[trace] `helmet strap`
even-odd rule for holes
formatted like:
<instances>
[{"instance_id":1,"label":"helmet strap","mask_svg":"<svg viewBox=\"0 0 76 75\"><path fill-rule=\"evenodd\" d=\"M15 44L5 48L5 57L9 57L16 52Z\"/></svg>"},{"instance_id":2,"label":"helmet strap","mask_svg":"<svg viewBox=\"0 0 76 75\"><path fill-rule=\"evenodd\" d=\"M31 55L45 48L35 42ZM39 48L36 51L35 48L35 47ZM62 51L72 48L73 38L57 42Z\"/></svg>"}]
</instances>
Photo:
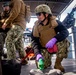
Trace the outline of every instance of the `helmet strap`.
<instances>
[{"instance_id":1,"label":"helmet strap","mask_svg":"<svg viewBox=\"0 0 76 75\"><path fill-rule=\"evenodd\" d=\"M41 22L43 23L46 19L46 16Z\"/></svg>"},{"instance_id":2,"label":"helmet strap","mask_svg":"<svg viewBox=\"0 0 76 75\"><path fill-rule=\"evenodd\" d=\"M45 17L41 22L40 24L44 25L43 24L43 23L46 19L46 15L45 14L47 13L43 12L41 13L43 13Z\"/></svg>"},{"instance_id":3,"label":"helmet strap","mask_svg":"<svg viewBox=\"0 0 76 75\"><path fill-rule=\"evenodd\" d=\"M49 22L49 18L45 16L45 15L44 13L45 19L44 17L43 22L42 20L40 24L43 25L44 25L43 23L47 18L48 20L48 22L46 24L47 26Z\"/></svg>"}]
</instances>

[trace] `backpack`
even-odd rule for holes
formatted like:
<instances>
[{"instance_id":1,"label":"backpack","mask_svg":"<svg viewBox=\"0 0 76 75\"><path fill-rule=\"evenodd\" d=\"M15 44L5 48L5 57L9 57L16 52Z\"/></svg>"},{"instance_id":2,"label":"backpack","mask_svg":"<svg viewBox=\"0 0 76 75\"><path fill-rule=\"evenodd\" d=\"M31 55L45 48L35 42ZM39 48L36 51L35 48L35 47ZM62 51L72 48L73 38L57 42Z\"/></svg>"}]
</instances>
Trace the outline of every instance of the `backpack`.
<instances>
[{"instance_id":1,"label":"backpack","mask_svg":"<svg viewBox=\"0 0 76 75\"><path fill-rule=\"evenodd\" d=\"M25 4L25 16L26 22L30 23L28 22L30 22L31 14L30 6Z\"/></svg>"}]
</instances>

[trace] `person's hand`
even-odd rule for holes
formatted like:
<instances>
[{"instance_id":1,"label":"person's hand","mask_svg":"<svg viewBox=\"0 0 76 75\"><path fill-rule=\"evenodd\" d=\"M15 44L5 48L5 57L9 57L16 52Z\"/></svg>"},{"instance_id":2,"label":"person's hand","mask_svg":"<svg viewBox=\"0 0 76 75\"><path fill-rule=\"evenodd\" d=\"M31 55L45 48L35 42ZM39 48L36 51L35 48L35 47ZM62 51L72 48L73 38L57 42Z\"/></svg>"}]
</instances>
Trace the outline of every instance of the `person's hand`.
<instances>
[{"instance_id":1,"label":"person's hand","mask_svg":"<svg viewBox=\"0 0 76 75\"><path fill-rule=\"evenodd\" d=\"M7 25L5 22L2 26L2 29L6 30L5 29Z\"/></svg>"},{"instance_id":2,"label":"person's hand","mask_svg":"<svg viewBox=\"0 0 76 75\"><path fill-rule=\"evenodd\" d=\"M5 19L3 19L1 20L0 21L2 23L6 22L5 21Z\"/></svg>"},{"instance_id":3,"label":"person's hand","mask_svg":"<svg viewBox=\"0 0 76 75\"><path fill-rule=\"evenodd\" d=\"M42 55L41 54L37 54L36 58L37 62L40 58L43 59Z\"/></svg>"},{"instance_id":4,"label":"person's hand","mask_svg":"<svg viewBox=\"0 0 76 75\"><path fill-rule=\"evenodd\" d=\"M57 39L55 38L53 38L49 41L48 41L45 47L48 48L52 48L57 41Z\"/></svg>"}]
</instances>

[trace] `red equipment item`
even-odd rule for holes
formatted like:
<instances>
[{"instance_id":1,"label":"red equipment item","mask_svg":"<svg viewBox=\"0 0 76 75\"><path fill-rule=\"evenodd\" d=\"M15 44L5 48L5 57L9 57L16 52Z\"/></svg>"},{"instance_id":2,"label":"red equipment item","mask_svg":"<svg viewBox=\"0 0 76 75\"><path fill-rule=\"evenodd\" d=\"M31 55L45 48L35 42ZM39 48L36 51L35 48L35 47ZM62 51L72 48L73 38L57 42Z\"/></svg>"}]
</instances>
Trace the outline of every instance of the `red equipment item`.
<instances>
[{"instance_id":1,"label":"red equipment item","mask_svg":"<svg viewBox=\"0 0 76 75\"><path fill-rule=\"evenodd\" d=\"M27 52L25 53L27 53L26 56L22 59L22 63L27 57L29 59L33 57L34 55L34 53L32 49L31 49Z\"/></svg>"},{"instance_id":2,"label":"red equipment item","mask_svg":"<svg viewBox=\"0 0 76 75\"><path fill-rule=\"evenodd\" d=\"M58 48L56 44L52 47L54 48L49 48L47 49L49 53L53 54L58 52Z\"/></svg>"}]
</instances>

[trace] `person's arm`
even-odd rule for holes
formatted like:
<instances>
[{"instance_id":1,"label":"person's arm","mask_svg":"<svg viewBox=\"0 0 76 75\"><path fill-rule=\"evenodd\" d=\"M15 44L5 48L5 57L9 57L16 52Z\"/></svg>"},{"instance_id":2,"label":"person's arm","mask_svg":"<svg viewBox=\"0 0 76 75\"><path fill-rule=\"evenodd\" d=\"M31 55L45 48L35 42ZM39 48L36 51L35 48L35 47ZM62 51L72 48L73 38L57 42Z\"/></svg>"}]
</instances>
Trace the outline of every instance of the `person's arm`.
<instances>
[{"instance_id":1,"label":"person's arm","mask_svg":"<svg viewBox=\"0 0 76 75\"><path fill-rule=\"evenodd\" d=\"M59 21L57 20L58 25L55 29L55 30L57 33L58 34L54 37L58 40L56 41L59 42L67 38L69 34L69 33L65 26L63 26L63 24Z\"/></svg>"},{"instance_id":2,"label":"person's arm","mask_svg":"<svg viewBox=\"0 0 76 75\"><path fill-rule=\"evenodd\" d=\"M39 37L35 37L33 36L33 32L32 30L31 37L32 47L33 47L35 55L39 54L40 52L40 46Z\"/></svg>"},{"instance_id":3,"label":"person's arm","mask_svg":"<svg viewBox=\"0 0 76 75\"><path fill-rule=\"evenodd\" d=\"M68 30L64 27L66 26L62 26L64 25L59 21L57 21L58 25L59 26L55 27L55 30L57 34L55 35L57 36L55 36L49 41L48 42L45 46L47 48L51 48L56 44L54 43L59 42L67 38L69 34Z\"/></svg>"},{"instance_id":4,"label":"person's arm","mask_svg":"<svg viewBox=\"0 0 76 75\"><path fill-rule=\"evenodd\" d=\"M21 3L20 0L13 0L12 4L13 2L13 7L10 12L10 15L5 22L8 26L11 22L13 22L14 19L16 19L20 12L21 7Z\"/></svg>"}]
</instances>

